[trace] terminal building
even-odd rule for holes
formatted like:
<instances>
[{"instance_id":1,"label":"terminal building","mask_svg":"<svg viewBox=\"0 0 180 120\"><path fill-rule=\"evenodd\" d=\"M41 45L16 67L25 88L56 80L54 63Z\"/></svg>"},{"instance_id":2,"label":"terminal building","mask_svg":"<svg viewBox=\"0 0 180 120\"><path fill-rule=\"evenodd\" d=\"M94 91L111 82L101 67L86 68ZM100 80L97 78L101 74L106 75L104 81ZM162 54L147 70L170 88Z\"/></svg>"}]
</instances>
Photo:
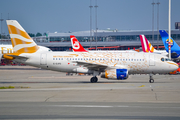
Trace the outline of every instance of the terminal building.
<instances>
[{"instance_id":1,"label":"terminal building","mask_svg":"<svg viewBox=\"0 0 180 120\"><path fill-rule=\"evenodd\" d=\"M70 32L64 33L60 33L54 32L56 33L50 33L49 32L47 36L35 37L33 38L36 42L38 45L45 46L50 48L54 51L65 51L72 50L71 40L70 39L70 35L75 35L85 49L94 50L96 49L96 45L98 50L120 50L135 49L139 49L141 46L139 35L144 34L154 47L163 48L163 43L162 42L161 37L158 31L156 29L155 31L149 30L127 30L129 31L117 30L118 29L112 30L109 29L105 30L97 30L97 34L96 31L92 31L92 33L89 32L91 31ZM180 46L180 22L176 22L175 25L175 29L171 30L171 36ZM97 37L97 42L96 40ZM161 46L162 46L162 47L158 47Z\"/></svg>"}]
</instances>

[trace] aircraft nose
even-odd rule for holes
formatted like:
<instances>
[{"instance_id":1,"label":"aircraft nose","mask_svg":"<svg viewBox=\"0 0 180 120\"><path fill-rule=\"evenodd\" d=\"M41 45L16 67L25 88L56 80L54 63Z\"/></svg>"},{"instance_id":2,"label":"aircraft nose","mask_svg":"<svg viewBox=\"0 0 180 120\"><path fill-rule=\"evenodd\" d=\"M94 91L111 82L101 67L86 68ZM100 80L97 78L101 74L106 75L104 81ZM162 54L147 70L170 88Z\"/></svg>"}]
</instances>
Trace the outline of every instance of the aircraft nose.
<instances>
[{"instance_id":1,"label":"aircraft nose","mask_svg":"<svg viewBox=\"0 0 180 120\"><path fill-rule=\"evenodd\" d=\"M174 62L169 65L171 65L171 69L175 71L176 70L180 67L179 66L177 63Z\"/></svg>"}]
</instances>

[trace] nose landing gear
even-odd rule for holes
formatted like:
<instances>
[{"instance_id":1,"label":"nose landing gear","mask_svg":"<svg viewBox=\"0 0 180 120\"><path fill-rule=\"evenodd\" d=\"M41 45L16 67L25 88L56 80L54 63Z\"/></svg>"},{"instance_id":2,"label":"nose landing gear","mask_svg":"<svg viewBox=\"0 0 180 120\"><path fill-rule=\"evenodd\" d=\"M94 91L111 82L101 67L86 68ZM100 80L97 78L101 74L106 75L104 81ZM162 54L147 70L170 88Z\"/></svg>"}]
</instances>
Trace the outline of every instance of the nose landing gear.
<instances>
[{"instance_id":1,"label":"nose landing gear","mask_svg":"<svg viewBox=\"0 0 180 120\"><path fill-rule=\"evenodd\" d=\"M154 83L153 74L149 74L150 79L149 82L150 83Z\"/></svg>"}]
</instances>

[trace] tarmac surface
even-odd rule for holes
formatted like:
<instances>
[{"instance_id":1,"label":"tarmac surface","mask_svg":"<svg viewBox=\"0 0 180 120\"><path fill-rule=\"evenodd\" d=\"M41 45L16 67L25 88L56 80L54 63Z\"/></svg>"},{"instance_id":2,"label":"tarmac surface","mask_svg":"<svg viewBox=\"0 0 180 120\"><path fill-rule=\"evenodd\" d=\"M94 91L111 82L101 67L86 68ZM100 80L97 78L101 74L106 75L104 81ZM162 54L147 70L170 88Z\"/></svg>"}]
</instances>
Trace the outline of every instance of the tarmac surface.
<instances>
[{"instance_id":1,"label":"tarmac surface","mask_svg":"<svg viewBox=\"0 0 180 120\"><path fill-rule=\"evenodd\" d=\"M77 76L79 75L68 76L64 73L46 70L41 70L41 69L28 66L0 66L0 87L7 86L12 86L16 88L12 89L0 89L0 119L69 119L88 119L86 120L95 119L126 119L124 120L133 119L156 119L170 120L168 119L179 120L180 118L180 80L179 75L155 75L154 77L155 83L149 83L149 75L130 75L129 79L121 81L115 80L110 80L104 79L99 77L98 83L90 83L91 76Z\"/></svg>"}]
</instances>

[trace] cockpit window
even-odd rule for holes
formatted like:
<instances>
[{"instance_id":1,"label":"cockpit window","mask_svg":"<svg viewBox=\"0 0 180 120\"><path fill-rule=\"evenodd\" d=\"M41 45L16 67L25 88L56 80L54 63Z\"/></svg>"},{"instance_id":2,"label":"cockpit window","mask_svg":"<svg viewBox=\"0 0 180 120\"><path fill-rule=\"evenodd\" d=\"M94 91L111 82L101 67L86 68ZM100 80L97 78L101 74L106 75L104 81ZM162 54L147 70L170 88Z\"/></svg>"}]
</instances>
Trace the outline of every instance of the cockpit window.
<instances>
[{"instance_id":1,"label":"cockpit window","mask_svg":"<svg viewBox=\"0 0 180 120\"><path fill-rule=\"evenodd\" d=\"M168 58L161 58L161 61L164 61L162 62L167 61L172 61Z\"/></svg>"},{"instance_id":2,"label":"cockpit window","mask_svg":"<svg viewBox=\"0 0 180 120\"><path fill-rule=\"evenodd\" d=\"M162 59L160 60L164 62L164 58L160 58Z\"/></svg>"}]
</instances>

